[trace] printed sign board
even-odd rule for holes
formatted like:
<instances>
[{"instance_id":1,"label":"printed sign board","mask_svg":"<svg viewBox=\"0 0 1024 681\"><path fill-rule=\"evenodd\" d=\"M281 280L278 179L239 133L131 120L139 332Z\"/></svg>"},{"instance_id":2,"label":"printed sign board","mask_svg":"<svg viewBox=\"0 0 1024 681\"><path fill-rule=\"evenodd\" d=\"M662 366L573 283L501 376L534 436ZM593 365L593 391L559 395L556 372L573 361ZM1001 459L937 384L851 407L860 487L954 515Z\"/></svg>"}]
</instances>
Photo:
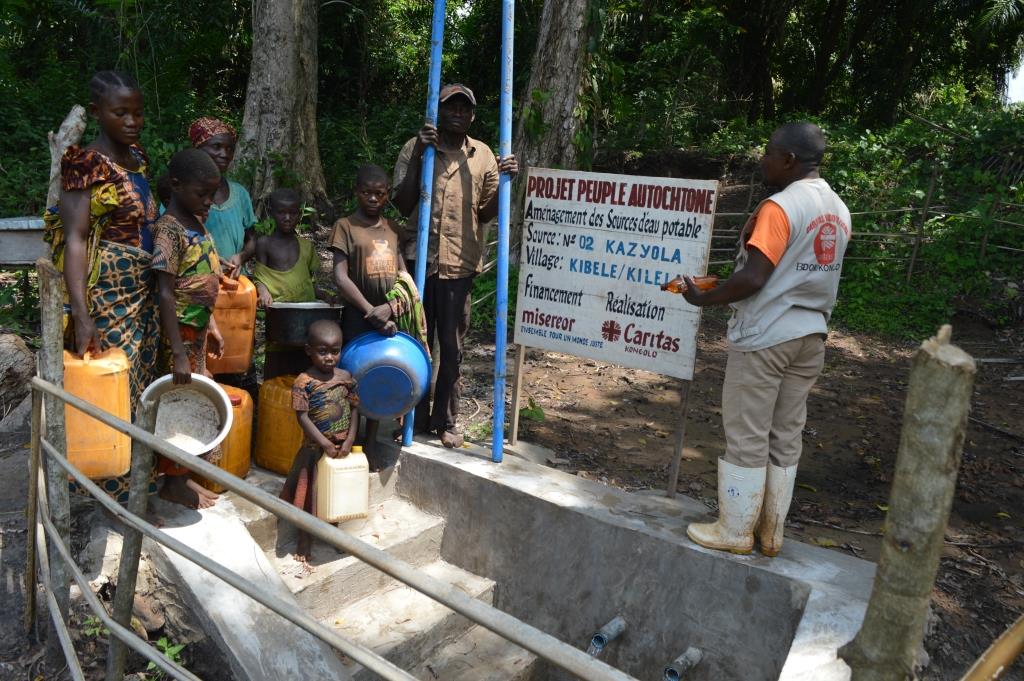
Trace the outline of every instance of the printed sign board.
<instances>
[{"instance_id":1,"label":"printed sign board","mask_svg":"<svg viewBox=\"0 0 1024 681\"><path fill-rule=\"evenodd\" d=\"M514 338L517 344L615 363L688 380L692 378L700 311L687 303L681 295L660 291L660 286L678 274L701 275L706 274L718 185L716 181L628 176L531 168L527 180Z\"/></svg>"}]
</instances>

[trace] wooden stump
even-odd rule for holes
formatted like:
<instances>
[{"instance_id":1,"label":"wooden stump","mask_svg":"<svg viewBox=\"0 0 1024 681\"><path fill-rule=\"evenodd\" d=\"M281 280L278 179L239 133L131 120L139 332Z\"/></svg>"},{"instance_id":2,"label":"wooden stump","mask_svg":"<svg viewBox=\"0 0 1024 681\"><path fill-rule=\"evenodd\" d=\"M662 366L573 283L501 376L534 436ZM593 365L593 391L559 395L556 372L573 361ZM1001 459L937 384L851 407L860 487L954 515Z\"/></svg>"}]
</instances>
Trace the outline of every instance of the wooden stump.
<instances>
[{"instance_id":1,"label":"wooden stump","mask_svg":"<svg viewBox=\"0 0 1024 681\"><path fill-rule=\"evenodd\" d=\"M852 681L901 681L914 678L915 657L921 642L956 483L976 369L973 358L950 343L951 327L945 324L935 337L924 342L914 357L901 432L901 437L878 567L864 623L854 640L840 650L840 655L852 668Z\"/></svg>"}]
</instances>

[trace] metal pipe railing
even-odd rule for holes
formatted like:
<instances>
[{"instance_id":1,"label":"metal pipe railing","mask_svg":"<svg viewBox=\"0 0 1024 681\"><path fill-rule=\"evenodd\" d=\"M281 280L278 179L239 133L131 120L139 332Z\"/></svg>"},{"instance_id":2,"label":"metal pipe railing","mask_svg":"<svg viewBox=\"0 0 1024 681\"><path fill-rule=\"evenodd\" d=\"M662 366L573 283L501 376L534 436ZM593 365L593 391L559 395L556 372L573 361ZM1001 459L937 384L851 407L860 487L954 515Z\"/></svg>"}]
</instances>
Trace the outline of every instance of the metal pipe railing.
<instances>
[{"instance_id":1,"label":"metal pipe railing","mask_svg":"<svg viewBox=\"0 0 1024 681\"><path fill-rule=\"evenodd\" d=\"M134 425L124 421L35 376L31 381L32 387L57 398L151 448L155 451L207 479L219 484L334 547L341 549L486 628L572 674L593 681L636 681L632 677L541 631L433 577L371 545L307 513L197 457L192 456Z\"/></svg>"},{"instance_id":2,"label":"metal pipe railing","mask_svg":"<svg viewBox=\"0 0 1024 681\"><path fill-rule=\"evenodd\" d=\"M68 629L61 615L61 610L54 595L52 587L49 558L46 546L46 533L44 525L44 532L35 532L35 551L38 556L39 564L41 569L40 573L52 625L67 662L73 681L84 681L84 675L72 643ZM27 524L34 528L38 526L39 520L34 515ZM35 591L35 582L29 582L26 586L26 591ZM60 542L59 533L54 532L54 545ZM41 478L38 486L42 487Z\"/></svg>"},{"instance_id":3,"label":"metal pipe railing","mask_svg":"<svg viewBox=\"0 0 1024 681\"><path fill-rule=\"evenodd\" d=\"M140 639L133 631L117 623L107 612L105 608L93 592L87 580L75 562L57 529L49 518L49 510L44 491L38 500L39 510L37 519L40 523L44 534L48 535L63 560L74 581L78 584L83 596L90 608L109 630L111 634L166 672L179 679L190 681L201 681L198 677L154 650ZM70 663L79 664L72 648L70 656L65 652ZM50 444L43 440L42 444L45 449ZM39 556L46 555L44 545ZM62 621L58 631L65 625ZM38 539L42 545L42 535Z\"/></svg>"},{"instance_id":4,"label":"metal pipe railing","mask_svg":"<svg viewBox=\"0 0 1024 681\"><path fill-rule=\"evenodd\" d=\"M41 444L45 452L52 458L102 505L122 522L170 549L315 636L331 645L367 668L391 681L416 681L413 676L361 645L322 625L297 606L273 595L262 592L243 577L214 561L124 509L65 459L44 439Z\"/></svg>"}]
</instances>

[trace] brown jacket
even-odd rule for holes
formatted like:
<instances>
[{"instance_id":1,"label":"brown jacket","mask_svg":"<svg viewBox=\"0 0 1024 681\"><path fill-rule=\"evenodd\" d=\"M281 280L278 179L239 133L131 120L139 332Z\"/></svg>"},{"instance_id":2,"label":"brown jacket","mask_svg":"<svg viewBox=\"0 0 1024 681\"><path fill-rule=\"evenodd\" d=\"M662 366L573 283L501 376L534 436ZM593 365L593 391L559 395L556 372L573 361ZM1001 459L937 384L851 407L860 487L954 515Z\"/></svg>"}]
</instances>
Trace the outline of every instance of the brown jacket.
<instances>
[{"instance_id":1,"label":"brown jacket","mask_svg":"<svg viewBox=\"0 0 1024 681\"><path fill-rule=\"evenodd\" d=\"M442 279L453 279L473 276L481 271L487 248L487 223L481 224L478 215L479 210L489 202L497 191L499 173L496 159L490 148L482 142L467 136L465 146L458 151L446 152L439 149L435 157L433 193L428 254L427 276L437 275ZM393 186L397 187L405 177L417 138L412 138L403 147L395 164ZM410 216L408 224L399 236L402 243L416 238L419 208L417 204Z\"/></svg>"}]
</instances>

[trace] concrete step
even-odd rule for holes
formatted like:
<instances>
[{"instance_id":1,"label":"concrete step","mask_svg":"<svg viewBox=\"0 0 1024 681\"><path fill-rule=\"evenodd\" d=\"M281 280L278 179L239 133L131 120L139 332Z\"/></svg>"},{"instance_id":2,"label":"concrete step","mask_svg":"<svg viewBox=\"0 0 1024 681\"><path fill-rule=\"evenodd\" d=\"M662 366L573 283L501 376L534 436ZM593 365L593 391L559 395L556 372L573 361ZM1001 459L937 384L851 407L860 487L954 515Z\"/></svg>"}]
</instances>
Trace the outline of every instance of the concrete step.
<instances>
[{"instance_id":1,"label":"concrete step","mask_svg":"<svg viewBox=\"0 0 1024 681\"><path fill-rule=\"evenodd\" d=\"M539 664L536 656L481 626L474 626L459 638L435 652L433 656L408 671L421 681L533 681L538 679Z\"/></svg>"},{"instance_id":2,"label":"concrete step","mask_svg":"<svg viewBox=\"0 0 1024 681\"><path fill-rule=\"evenodd\" d=\"M323 620L326 625L334 627L342 634L356 640L402 668L408 669L429 658L437 650L456 640L472 627L472 622L410 587L396 583L393 586L351 603ZM423 572L489 604L493 602L494 582L439 560L421 568ZM355 681L369 681L379 677L351 660L346 659L345 663Z\"/></svg>"},{"instance_id":3,"label":"concrete step","mask_svg":"<svg viewBox=\"0 0 1024 681\"><path fill-rule=\"evenodd\" d=\"M145 549L159 579L167 583L166 601L188 609L197 620L202 632L212 638L230 666L218 678L245 679L251 681L276 681L296 678L296 670L302 670L303 678L349 680L348 672L331 647L228 585L178 554L146 538ZM200 512L154 498L150 500L153 516L164 532L239 575L266 594L271 594L286 602L292 599L291 594L233 512L230 504L221 503Z\"/></svg>"},{"instance_id":4,"label":"concrete step","mask_svg":"<svg viewBox=\"0 0 1024 681\"><path fill-rule=\"evenodd\" d=\"M314 618L323 619L340 608L375 592L396 585L392 578L357 558L314 539L308 568L294 559L292 554L298 538L294 527L282 522L279 542L265 553L298 601ZM411 504L399 498L390 498L369 507L369 518L340 523L339 527L361 540L387 552L391 556L416 566L424 565L438 560L444 527L443 518L426 514Z\"/></svg>"},{"instance_id":5,"label":"concrete step","mask_svg":"<svg viewBox=\"0 0 1024 681\"><path fill-rule=\"evenodd\" d=\"M229 492L226 497L231 501L237 515L246 526L255 541L266 551L274 548L278 543L278 530L276 517L263 509ZM371 473L369 477L369 503L371 508L395 496L395 486L397 481L396 468L392 467L376 473ZM285 481L285 476L254 466L245 480L276 496L280 493Z\"/></svg>"}]
</instances>

